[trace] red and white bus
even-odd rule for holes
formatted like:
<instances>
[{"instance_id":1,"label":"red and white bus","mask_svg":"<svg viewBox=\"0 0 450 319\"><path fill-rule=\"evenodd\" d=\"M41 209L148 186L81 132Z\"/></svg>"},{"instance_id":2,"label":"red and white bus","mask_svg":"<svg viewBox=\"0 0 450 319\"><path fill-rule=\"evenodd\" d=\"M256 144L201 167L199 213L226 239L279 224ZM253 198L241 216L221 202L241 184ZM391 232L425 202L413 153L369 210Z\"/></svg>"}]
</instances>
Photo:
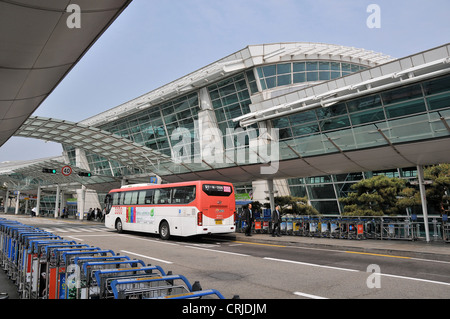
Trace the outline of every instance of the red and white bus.
<instances>
[{"instance_id":1,"label":"red and white bus","mask_svg":"<svg viewBox=\"0 0 450 319\"><path fill-rule=\"evenodd\" d=\"M180 236L189 236L205 234L231 233L235 231L235 216L236 212L234 190L231 183L212 181L195 181L189 182L156 185L152 184L144 184L130 185L110 191L105 200L106 208L105 227L119 231L132 231L159 234L162 239L168 239L171 235Z\"/></svg>"}]
</instances>

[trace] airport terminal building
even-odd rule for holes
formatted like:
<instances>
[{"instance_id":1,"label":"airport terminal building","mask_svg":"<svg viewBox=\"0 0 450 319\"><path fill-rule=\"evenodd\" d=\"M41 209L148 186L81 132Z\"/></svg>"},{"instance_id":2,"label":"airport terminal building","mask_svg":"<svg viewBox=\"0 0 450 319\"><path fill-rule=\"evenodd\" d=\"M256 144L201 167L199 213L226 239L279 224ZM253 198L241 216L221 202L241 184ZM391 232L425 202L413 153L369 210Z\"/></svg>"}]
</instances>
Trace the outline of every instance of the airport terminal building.
<instances>
[{"instance_id":1,"label":"airport terminal building","mask_svg":"<svg viewBox=\"0 0 450 319\"><path fill-rule=\"evenodd\" d=\"M0 165L0 180L6 184L10 192L17 190L32 194L44 189L77 198L80 207L98 207L107 190L125 183L148 182L156 176L159 183L205 179L231 181L238 192L263 203L269 195L307 196L312 206L325 215L340 215L343 211L337 198L346 196L354 182L379 174L411 179L417 179L418 167L450 161L450 45L445 45L398 60L377 52L330 44L297 42L252 45L133 100L78 123L35 117L28 119L15 135L63 143L64 154L61 158L16 165ZM72 179L50 179L42 174L30 174L43 165L70 166L73 170L93 173L91 178L77 176ZM8 184L14 174L18 180L30 175L24 183ZM90 203L83 203L90 197Z\"/></svg>"}]
</instances>

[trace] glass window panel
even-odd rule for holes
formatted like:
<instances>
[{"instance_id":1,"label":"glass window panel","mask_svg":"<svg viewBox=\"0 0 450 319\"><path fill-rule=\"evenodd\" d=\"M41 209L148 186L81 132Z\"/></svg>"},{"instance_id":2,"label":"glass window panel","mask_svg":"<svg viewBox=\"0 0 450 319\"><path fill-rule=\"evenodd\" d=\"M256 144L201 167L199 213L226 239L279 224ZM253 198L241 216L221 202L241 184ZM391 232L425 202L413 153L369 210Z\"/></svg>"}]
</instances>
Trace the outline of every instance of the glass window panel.
<instances>
[{"instance_id":1,"label":"glass window panel","mask_svg":"<svg viewBox=\"0 0 450 319\"><path fill-rule=\"evenodd\" d=\"M308 186L308 191L310 195L310 200L317 199L329 199L336 198L333 186L334 185L328 184L324 185L320 185Z\"/></svg>"},{"instance_id":2,"label":"glass window panel","mask_svg":"<svg viewBox=\"0 0 450 319\"><path fill-rule=\"evenodd\" d=\"M326 81L331 79L330 76L330 72L328 71L324 72L326 71L322 71L320 72L319 73L319 80L322 81Z\"/></svg>"},{"instance_id":3,"label":"glass window panel","mask_svg":"<svg viewBox=\"0 0 450 319\"><path fill-rule=\"evenodd\" d=\"M260 81L262 90L266 90L267 88L267 87L266 83L264 79L261 79Z\"/></svg>"},{"instance_id":4,"label":"glass window panel","mask_svg":"<svg viewBox=\"0 0 450 319\"><path fill-rule=\"evenodd\" d=\"M332 179L330 175L326 175L324 176L320 176L310 177L306 179L306 182L309 184L317 184L329 182L332 182Z\"/></svg>"},{"instance_id":5,"label":"glass window panel","mask_svg":"<svg viewBox=\"0 0 450 319\"><path fill-rule=\"evenodd\" d=\"M304 186L289 186L290 190L291 196L298 197L303 197L307 196L306 191L306 187Z\"/></svg>"},{"instance_id":6,"label":"glass window panel","mask_svg":"<svg viewBox=\"0 0 450 319\"><path fill-rule=\"evenodd\" d=\"M247 86L245 79L241 80L235 83L236 87L236 89L237 91L246 90L248 89Z\"/></svg>"},{"instance_id":7,"label":"glass window panel","mask_svg":"<svg viewBox=\"0 0 450 319\"><path fill-rule=\"evenodd\" d=\"M319 62L319 70L330 70L330 62Z\"/></svg>"},{"instance_id":8,"label":"glass window panel","mask_svg":"<svg viewBox=\"0 0 450 319\"><path fill-rule=\"evenodd\" d=\"M318 119L322 119L336 116L337 115L341 115L347 113L346 103L339 103L325 108L321 108L316 110L318 118Z\"/></svg>"},{"instance_id":9,"label":"glass window panel","mask_svg":"<svg viewBox=\"0 0 450 319\"><path fill-rule=\"evenodd\" d=\"M299 113L293 115L289 117L290 121L291 121L292 125L296 125L312 121L317 119L316 116L316 114L314 110L310 110L310 111Z\"/></svg>"},{"instance_id":10,"label":"glass window panel","mask_svg":"<svg viewBox=\"0 0 450 319\"><path fill-rule=\"evenodd\" d=\"M269 77L271 78L266 78L266 80L267 88L270 89L276 87L276 77Z\"/></svg>"},{"instance_id":11,"label":"glass window panel","mask_svg":"<svg viewBox=\"0 0 450 319\"><path fill-rule=\"evenodd\" d=\"M251 71L247 71L246 74L248 81L251 82L256 81L256 79L254 75L253 70L249 70Z\"/></svg>"},{"instance_id":12,"label":"glass window panel","mask_svg":"<svg viewBox=\"0 0 450 319\"><path fill-rule=\"evenodd\" d=\"M404 101L420 97L422 96L422 92L421 87L420 85L412 85L414 86L410 86L382 93L382 96L384 104L390 104Z\"/></svg>"},{"instance_id":13,"label":"glass window panel","mask_svg":"<svg viewBox=\"0 0 450 319\"><path fill-rule=\"evenodd\" d=\"M225 107L225 112L227 115L228 119L232 119L238 117L242 115L242 110L241 112L240 106L239 104L235 104L226 108Z\"/></svg>"},{"instance_id":14,"label":"glass window panel","mask_svg":"<svg viewBox=\"0 0 450 319\"><path fill-rule=\"evenodd\" d=\"M342 66L342 71L345 72L351 72L351 64L347 63L343 63L341 64Z\"/></svg>"},{"instance_id":15,"label":"glass window panel","mask_svg":"<svg viewBox=\"0 0 450 319\"><path fill-rule=\"evenodd\" d=\"M223 109L216 109L215 111L216 117L218 122L221 122L226 120L225 114Z\"/></svg>"},{"instance_id":16,"label":"glass window panel","mask_svg":"<svg viewBox=\"0 0 450 319\"><path fill-rule=\"evenodd\" d=\"M359 66L357 65L352 64L351 67L351 71L354 72L358 72L359 70Z\"/></svg>"},{"instance_id":17,"label":"glass window panel","mask_svg":"<svg viewBox=\"0 0 450 319\"><path fill-rule=\"evenodd\" d=\"M363 177L362 172L354 172L356 173L343 174L335 175L336 181L340 182L355 181L359 181L363 179Z\"/></svg>"},{"instance_id":18,"label":"glass window panel","mask_svg":"<svg viewBox=\"0 0 450 319\"><path fill-rule=\"evenodd\" d=\"M294 136L300 136L308 134L311 134L319 132L319 128L318 124L314 123L315 124L304 125L292 127L292 132Z\"/></svg>"},{"instance_id":19,"label":"glass window panel","mask_svg":"<svg viewBox=\"0 0 450 319\"><path fill-rule=\"evenodd\" d=\"M442 78L423 83L423 87L426 95L430 95L450 90L450 76L449 76Z\"/></svg>"},{"instance_id":20,"label":"glass window panel","mask_svg":"<svg viewBox=\"0 0 450 319\"><path fill-rule=\"evenodd\" d=\"M277 79L277 85L279 86L290 85L291 83L291 75L289 74L290 75L286 75L278 76Z\"/></svg>"},{"instance_id":21,"label":"glass window panel","mask_svg":"<svg viewBox=\"0 0 450 319\"><path fill-rule=\"evenodd\" d=\"M133 192L126 192L124 198L123 205L132 205L132 202Z\"/></svg>"},{"instance_id":22,"label":"glass window panel","mask_svg":"<svg viewBox=\"0 0 450 319\"><path fill-rule=\"evenodd\" d=\"M385 108L386 110L386 115L388 118L392 118L402 116L413 114L426 111L425 102L424 104L423 98L419 100L410 102L406 102L387 107Z\"/></svg>"},{"instance_id":23,"label":"glass window panel","mask_svg":"<svg viewBox=\"0 0 450 319\"><path fill-rule=\"evenodd\" d=\"M243 114L246 114L251 112L250 109L249 103L241 103L241 107Z\"/></svg>"},{"instance_id":24,"label":"glass window panel","mask_svg":"<svg viewBox=\"0 0 450 319\"><path fill-rule=\"evenodd\" d=\"M381 106L381 97L377 94L378 95L374 95L355 100L354 100L347 102L347 104L349 112L359 111L360 110L364 110L376 107Z\"/></svg>"},{"instance_id":25,"label":"glass window panel","mask_svg":"<svg viewBox=\"0 0 450 319\"><path fill-rule=\"evenodd\" d=\"M263 69L264 77L268 77L276 75L276 65L269 65L271 66L267 66L263 67Z\"/></svg>"},{"instance_id":26,"label":"glass window panel","mask_svg":"<svg viewBox=\"0 0 450 319\"><path fill-rule=\"evenodd\" d=\"M313 71L318 70L318 62L306 62L306 70L309 71Z\"/></svg>"},{"instance_id":27,"label":"glass window panel","mask_svg":"<svg viewBox=\"0 0 450 319\"><path fill-rule=\"evenodd\" d=\"M258 87L256 82L251 82L249 85L251 93L253 94L258 92Z\"/></svg>"},{"instance_id":28,"label":"glass window panel","mask_svg":"<svg viewBox=\"0 0 450 319\"><path fill-rule=\"evenodd\" d=\"M366 123L380 121L385 119L383 109L374 109L376 110L371 110L354 114L350 114L351 121L353 125L365 124Z\"/></svg>"},{"instance_id":29,"label":"glass window panel","mask_svg":"<svg viewBox=\"0 0 450 319\"><path fill-rule=\"evenodd\" d=\"M157 189L155 190L154 199L155 204L170 204L171 202L171 197L170 199L171 189L169 188L165 188L163 189Z\"/></svg>"},{"instance_id":30,"label":"glass window panel","mask_svg":"<svg viewBox=\"0 0 450 319\"><path fill-rule=\"evenodd\" d=\"M341 73L339 72L332 71L331 74L331 79L335 79L341 77Z\"/></svg>"},{"instance_id":31,"label":"glass window panel","mask_svg":"<svg viewBox=\"0 0 450 319\"><path fill-rule=\"evenodd\" d=\"M233 104L238 102L238 98L237 94L233 94L231 95L230 95L226 97L222 98L222 102L224 106L225 105Z\"/></svg>"},{"instance_id":32,"label":"glass window panel","mask_svg":"<svg viewBox=\"0 0 450 319\"><path fill-rule=\"evenodd\" d=\"M318 81L318 72L307 72L307 81L310 82L314 81Z\"/></svg>"},{"instance_id":33,"label":"glass window panel","mask_svg":"<svg viewBox=\"0 0 450 319\"><path fill-rule=\"evenodd\" d=\"M218 90L214 90L209 92L210 94L211 100L219 99L220 97Z\"/></svg>"},{"instance_id":34,"label":"glass window panel","mask_svg":"<svg viewBox=\"0 0 450 319\"><path fill-rule=\"evenodd\" d=\"M294 83L301 83L306 82L306 78L305 73L294 73L293 75L293 79Z\"/></svg>"},{"instance_id":35,"label":"glass window panel","mask_svg":"<svg viewBox=\"0 0 450 319\"><path fill-rule=\"evenodd\" d=\"M242 91L238 93L238 96L240 101L244 101L250 99L250 95L248 91L249 90L244 90L246 91Z\"/></svg>"},{"instance_id":36,"label":"glass window panel","mask_svg":"<svg viewBox=\"0 0 450 319\"><path fill-rule=\"evenodd\" d=\"M257 71L259 78L263 78L264 76L263 71L261 67L257 68Z\"/></svg>"},{"instance_id":37,"label":"glass window panel","mask_svg":"<svg viewBox=\"0 0 450 319\"><path fill-rule=\"evenodd\" d=\"M320 126L323 132L324 131L331 130L350 126L350 121L348 117L349 116L342 116L336 118L324 120L320 122Z\"/></svg>"},{"instance_id":38,"label":"glass window panel","mask_svg":"<svg viewBox=\"0 0 450 319\"><path fill-rule=\"evenodd\" d=\"M220 95L223 97L233 93L236 91L234 84L231 84L229 85L219 89Z\"/></svg>"},{"instance_id":39,"label":"glass window panel","mask_svg":"<svg viewBox=\"0 0 450 319\"><path fill-rule=\"evenodd\" d=\"M273 126L276 128L284 128L290 126L289 119L285 117L281 117L283 118L280 118L272 120Z\"/></svg>"},{"instance_id":40,"label":"glass window panel","mask_svg":"<svg viewBox=\"0 0 450 319\"><path fill-rule=\"evenodd\" d=\"M293 72L302 72L306 70L305 63L306 62L301 62L299 63L293 63Z\"/></svg>"},{"instance_id":41,"label":"glass window panel","mask_svg":"<svg viewBox=\"0 0 450 319\"><path fill-rule=\"evenodd\" d=\"M278 64L277 67L277 73L278 75L283 74L291 73L291 63L288 63L284 64Z\"/></svg>"},{"instance_id":42,"label":"glass window panel","mask_svg":"<svg viewBox=\"0 0 450 319\"><path fill-rule=\"evenodd\" d=\"M430 110L434 110L443 108L447 108L450 107L450 92L448 93L442 94L440 95L427 98L428 105Z\"/></svg>"},{"instance_id":43,"label":"glass window panel","mask_svg":"<svg viewBox=\"0 0 450 319\"><path fill-rule=\"evenodd\" d=\"M339 62L331 62L331 70L334 71L339 71L340 74L341 67Z\"/></svg>"},{"instance_id":44,"label":"glass window panel","mask_svg":"<svg viewBox=\"0 0 450 319\"><path fill-rule=\"evenodd\" d=\"M279 132L279 138L282 139L287 139L292 137L292 133L290 128L288 127L286 128L280 129Z\"/></svg>"},{"instance_id":45,"label":"glass window panel","mask_svg":"<svg viewBox=\"0 0 450 319\"><path fill-rule=\"evenodd\" d=\"M327 215L334 215L339 214L338 202L336 200L332 201L311 201L311 205L317 210L318 210L320 214Z\"/></svg>"}]
</instances>

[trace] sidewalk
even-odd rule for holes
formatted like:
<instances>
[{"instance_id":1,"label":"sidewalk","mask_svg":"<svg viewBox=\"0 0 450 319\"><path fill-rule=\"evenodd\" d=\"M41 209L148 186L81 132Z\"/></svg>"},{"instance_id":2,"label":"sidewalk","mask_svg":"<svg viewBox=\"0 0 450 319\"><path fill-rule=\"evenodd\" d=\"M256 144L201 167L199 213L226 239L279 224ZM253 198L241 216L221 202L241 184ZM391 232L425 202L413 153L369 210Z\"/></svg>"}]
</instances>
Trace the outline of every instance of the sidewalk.
<instances>
[{"instance_id":1,"label":"sidewalk","mask_svg":"<svg viewBox=\"0 0 450 319\"><path fill-rule=\"evenodd\" d=\"M406 257L428 259L443 261L450 261L450 244L441 241L439 242L411 241L393 240L357 240L337 239L310 237L305 237L289 235L285 235L280 237L272 237L271 234L252 234L252 236L247 236L243 233L235 233L236 241L250 242L268 244L305 247L314 248L351 251L374 254L392 255Z\"/></svg>"}]
</instances>

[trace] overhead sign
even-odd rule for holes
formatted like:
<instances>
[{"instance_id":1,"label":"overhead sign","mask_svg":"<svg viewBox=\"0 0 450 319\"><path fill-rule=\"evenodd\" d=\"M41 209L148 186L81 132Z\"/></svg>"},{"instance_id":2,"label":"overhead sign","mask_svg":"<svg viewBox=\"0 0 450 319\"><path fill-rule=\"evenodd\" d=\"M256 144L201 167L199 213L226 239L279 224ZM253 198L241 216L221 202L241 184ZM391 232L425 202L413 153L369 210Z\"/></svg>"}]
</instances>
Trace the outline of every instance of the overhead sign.
<instances>
[{"instance_id":1,"label":"overhead sign","mask_svg":"<svg viewBox=\"0 0 450 319\"><path fill-rule=\"evenodd\" d=\"M65 176L70 176L72 173L72 168L69 166L64 166L62 169L62 174Z\"/></svg>"}]
</instances>

